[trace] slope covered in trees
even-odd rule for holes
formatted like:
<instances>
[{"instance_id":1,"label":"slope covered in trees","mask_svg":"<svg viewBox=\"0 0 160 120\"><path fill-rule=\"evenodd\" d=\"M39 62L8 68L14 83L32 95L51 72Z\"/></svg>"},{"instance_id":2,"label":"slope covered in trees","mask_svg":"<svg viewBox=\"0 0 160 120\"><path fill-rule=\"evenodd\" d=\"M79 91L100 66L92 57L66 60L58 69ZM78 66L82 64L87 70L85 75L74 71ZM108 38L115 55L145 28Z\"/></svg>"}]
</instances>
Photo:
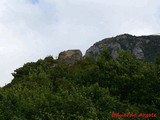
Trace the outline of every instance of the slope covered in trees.
<instances>
[{"instance_id":1,"label":"slope covered in trees","mask_svg":"<svg viewBox=\"0 0 160 120\"><path fill-rule=\"evenodd\" d=\"M87 57L73 65L68 65L64 63L60 63L58 60L54 60L50 55L43 60L39 60L36 62L26 64L22 67L15 70L13 74L14 78L11 83L0 89L0 119L3 120L90 120L113 120L113 112L120 113L132 113L136 114L145 113L154 113L157 115L155 119L159 119L160 109L160 62L159 58L155 63L149 63L145 61L134 59L136 58L129 53L124 51L121 51L116 59L112 59L111 55L108 50L104 50L99 56L97 60L96 60L91 57ZM145 116L138 117L134 119L153 119L153 118ZM126 117L119 117L118 120L130 119L132 118Z\"/></svg>"}]
</instances>

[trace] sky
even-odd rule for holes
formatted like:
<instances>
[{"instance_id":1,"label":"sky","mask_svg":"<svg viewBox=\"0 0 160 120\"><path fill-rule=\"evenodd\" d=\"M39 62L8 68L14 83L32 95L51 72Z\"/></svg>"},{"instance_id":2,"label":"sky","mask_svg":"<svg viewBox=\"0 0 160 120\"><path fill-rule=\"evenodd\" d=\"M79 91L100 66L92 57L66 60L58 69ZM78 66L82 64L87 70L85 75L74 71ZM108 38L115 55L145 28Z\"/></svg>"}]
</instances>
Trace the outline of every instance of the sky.
<instances>
[{"instance_id":1,"label":"sky","mask_svg":"<svg viewBox=\"0 0 160 120\"><path fill-rule=\"evenodd\" d=\"M26 62L33 62L51 55L56 58L60 52L65 50L72 49L80 49L84 55L87 49L96 42L108 37L113 37L120 34L128 33L134 35L148 35L158 33L160 33L160 0L0 0L0 65L0 86L3 86L11 82L13 78L11 74L16 69L23 66Z\"/></svg>"}]
</instances>

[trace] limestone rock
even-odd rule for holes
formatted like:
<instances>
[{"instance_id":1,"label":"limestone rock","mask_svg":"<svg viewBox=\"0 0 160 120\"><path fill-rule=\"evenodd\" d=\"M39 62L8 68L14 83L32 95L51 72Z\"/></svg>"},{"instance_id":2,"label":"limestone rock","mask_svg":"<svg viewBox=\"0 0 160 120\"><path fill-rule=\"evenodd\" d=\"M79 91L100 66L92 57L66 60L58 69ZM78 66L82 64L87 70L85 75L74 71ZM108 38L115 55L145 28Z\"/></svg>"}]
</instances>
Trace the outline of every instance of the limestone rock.
<instances>
[{"instance_id":1,"label":"limestone rock","mask_svg":"<svg viewBox=\"0 0 160 120\"><path fill-rule=\"evenodd\" d=\"M60 53L58 57L58 61L63 62L69 64L73 64L81 60L82 58L82 52L79 50L66 50L68 51L64 51Z\"/></svg>"},{"instance_id":2,"label":"limestone rock","mask_svg":"<svg viewBox=\"0 0 160 120\"><path fill-rule=\"evenodd\" d=\"M156 57L160 55L160 37L159 35L141 36L134 36L127 34L123 34L115 37L107 38L95 43L95 44L88 49L85 54L85 57L90 56L91 56L96 59L99 54L105 49L107 48L111 53L112 57L115 58L119 55L119 51L126 50L124 51L128 51L132 54L138 59L142 59L144 58L149 61L153 61L157 58Z\"/></svg>"}]
</instances>

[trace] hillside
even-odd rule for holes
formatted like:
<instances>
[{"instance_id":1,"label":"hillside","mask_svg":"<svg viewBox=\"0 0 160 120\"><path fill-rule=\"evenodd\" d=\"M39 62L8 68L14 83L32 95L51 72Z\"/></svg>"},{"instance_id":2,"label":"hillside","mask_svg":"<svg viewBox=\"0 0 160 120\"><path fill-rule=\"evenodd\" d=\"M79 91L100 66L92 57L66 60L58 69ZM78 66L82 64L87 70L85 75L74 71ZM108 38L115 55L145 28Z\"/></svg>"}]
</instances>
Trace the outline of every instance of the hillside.
<instances>
[{"instance_id":1,"label":"hillside","mask_svg":"<svg viewBox=\"0 0 160 120\"><path fill-rule=\"evenodd\" d=\"M145 59L149 61L155 61L156 58L159 54L160 56L160 37L159 35L141 36L134 36L127 34L123 34L115 37L103 39L103 40L96 43L87 50L85 56L94 56L96 58L101 52L105 48L107 48L111 53L113 58L117 57L118 56L118 52L123 50L128 51L132 54L138 59Z\"/></svg>"},{"instance_id":2,"label":"hillside","mask_svg":"<svg viewBox=\"0 0 160 120\"><path fill-rule=\"evenodd\" d=\"M14 78L11 83L0 89L0 119L3 120L111 120L115 119L120 120L127 120L134 119L138 120L151 119L160 119L160 70L160 60L158 56L159 48L154 47L159 44L159 36L146 36L138 37L125 34L126 35L121 35L114 38L108 38L94 44L91 48L87 50L85 57L82 57L82 53L78 50L71 50L60 52L58 59L54 59L51 55L44 59L40 59L36 62L26 63L22 67L15 70L12 74ZM144 56L139 58L133 51L136 45L142 49ZM100 48L103 43L109 49ZM153 62L143 60L143 57ZM122 40L123 36L125 39L127 35L127 39ZM114 53L118 54L115 58ZM129 42L129 38L131 38L131 42ZM113 51L117 49L117 53ZM146 41L148 38L148 44ZM120 51L122 50L128 50L126 51Z\"/></svg>"}]
</instances>

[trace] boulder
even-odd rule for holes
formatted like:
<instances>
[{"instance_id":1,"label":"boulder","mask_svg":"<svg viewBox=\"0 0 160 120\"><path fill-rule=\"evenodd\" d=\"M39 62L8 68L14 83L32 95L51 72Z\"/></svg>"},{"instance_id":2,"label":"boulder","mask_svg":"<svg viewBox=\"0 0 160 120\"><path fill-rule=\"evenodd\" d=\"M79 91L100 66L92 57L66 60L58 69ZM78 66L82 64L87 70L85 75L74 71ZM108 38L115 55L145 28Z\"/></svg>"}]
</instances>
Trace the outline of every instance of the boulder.
<instances>
[{"instance_id":1,"label":"boulder","mask_svg":"<svg viewBox=\"0 0 160 120\"><path fill-rule=\"evenodd\" d=\"M58 61L63 62L68 64L72 64L71 65L81 60L82 58L82 52L79 50L66 50L68 51L64 51L60 53L58 57Z\"/></svg>"}]
</instances>

